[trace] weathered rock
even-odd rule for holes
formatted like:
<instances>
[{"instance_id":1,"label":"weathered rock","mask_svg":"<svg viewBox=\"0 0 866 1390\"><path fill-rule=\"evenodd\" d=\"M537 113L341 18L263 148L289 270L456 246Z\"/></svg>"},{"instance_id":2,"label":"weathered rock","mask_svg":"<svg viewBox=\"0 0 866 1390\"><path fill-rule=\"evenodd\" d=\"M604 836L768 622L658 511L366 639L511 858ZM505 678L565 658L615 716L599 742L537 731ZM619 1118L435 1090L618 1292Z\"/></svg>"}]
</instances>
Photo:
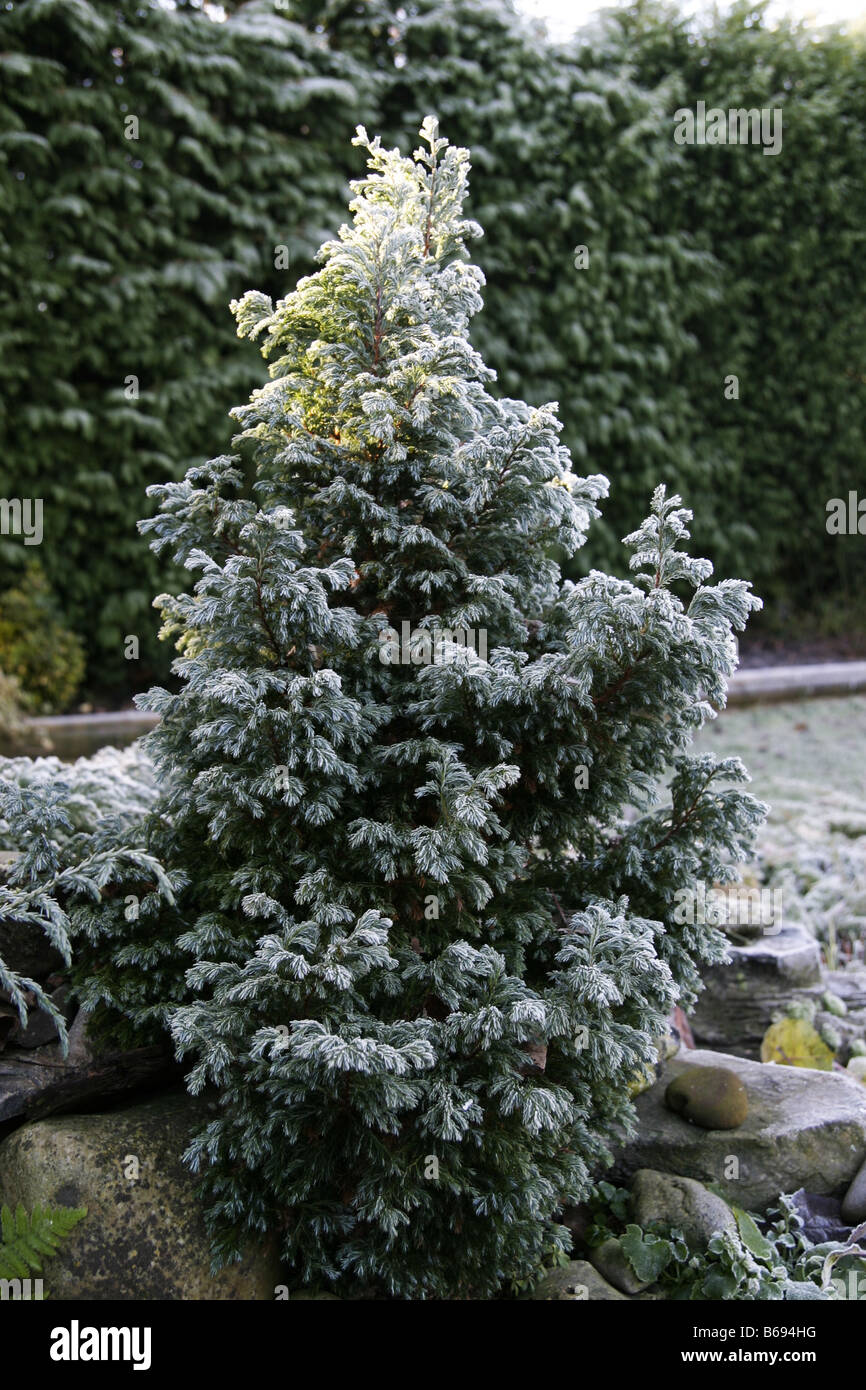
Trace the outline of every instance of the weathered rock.
<instances>
[{"instance_id":1,"label":"weathered rock","mask_svg":"<svg viewBox=\"0 0 866 1390\"><path fill-rule=\"evenodd\" d=\"M698 1002L691 1020L696 1044L759 1059L761 1041L777 1015L783 1014L790 1004L802 1001L814 1007L814 1025L822 1035L829 1027L838 1035L844 1060L855 1041L866 1039L866 966L852 965L832 972L821 968L819 944L801 926L789 926L775 936L763 936L749 945L730 947L730 964L713 967L704 972L705 989Z\"/></svg>"},{"instance_id":2,"label":"weathered rock","mask_svg":"<svg viewBox=\"0 0 866 1390\"><path fill-rule=\"evenodd\" d=\"M536 1287L531 1296L532 1300L551 1301L628 1301L624 1295L605 1280L589 1262L578 1260L551 1271Z\"/></svg>"},{"instance_id":3,"label":"weathered rock","mask_svg":"<svg viewBox=\"0 0 866 1390\"><path fill-rule=\"evenodd\" d=\"M849 1061L846 1070L857 1082L866 1085L866 1057L862 1056L854 1056Z\"/></svg>"},{"instance_id":4,"label":"weathered rock","mask_svg":"<svg viewBox=\"0 0 866 1390\"><path fill-rule=\"evenodd\" d=\"M661 1222L681 1231L688 1244L697 1251L705 1251L711 1237L718 1232L729 1231L735 1235L737 1230L736 1220L731 1209L723 1199L708 1191L700 1182L689 1178L643 1168L636 1173L632 1184L630 1206L634 1222L645 1229L651 1222Z\"/></svg>"},{"instance_id":5,"label":"weathered rock","mask_svg":"<svg viewBox=\"0 0 866 1390\"><path fill-rule=\"evenodd\" d=\"M94 1046L86 1036L86 1016L81 1009L69 1032L69 1052L64 1058L59 1041L21 1052L9 1050L0 1055L0 1131L23 1118L36 1119L74 1107L82 1109L95 1098L103 1099L161 1083L168 1085L179 1078L181 1071L167 1043L126 1051L102 1051Z\"/></svg>"},{"instance_id":6,"label":"weathered rock","mask_svg":"<svg viewBox=\"0 0 866 1390\"><path fill-rule=\"evenodd\" d=\"M674 1078L666 1089L665 1102L669 1109L686 1120L708 1130L728 1130L737 1128L743 1124L748 1114L748 1097L742 1082L736 1074L724 1068L694 1066Z\"/></svg>"},{"instance_id":7,"label":"weathered rock","mask_svg":"<svg viewBox=\"0 0 866 1390\"><path fill-rule=\"evenodd\" d=\"M825 972L825 982L831 992L844 1005L844 1014L840 1017L835 1009L829 1011L834 1026L841 1036L844 1046L849 1049L852 1043L866 1038L866 967L859 965L849 965L845 969ZM818 1010L815 1022L818 1027L823 1026L827 1013L822 994L817 1000Z\"/></svg>"},{"instance_id":8,"label":"weathered rock","mask_svg":"<svg viewBox=\"0 0 866 1390\"><path fill-rule=\"evenodd\" d=\"M43 1046L57 1039L58 1033L56 1024L52 1017L44 1010L35 1008L30 1011L26 1027L22 1029L19 1024L12 1032L9 1041L19 1048L31 1049Z\"/></svg>"},{"instance_id":9,"label":"weathered rock","mask_svg":"<svg viewBox=\"0 0 866 1390\"><path fill-rule=\"evenodd\" d=\"M669 1063L661 1082L636 1100L638 1134L617 1156L613 1176L627 1185L639 1169L650 1168L717 1184L727 1198L746 1209L763 1210L783 1192L793 1192L800 1188L820 1194L832 1193L850 1184L866 1154L866 1089L841 1072L828 1073L757 1063L724 1054L698 1051L683 1052ZM718 1065L734 1070L746 1086L751 1107L745 1123L736 1131L707 1131L685 1123L664 1106L664 1095L670 1081L690 1067Z\"/></svg>"},{"instance_id":10,"label":"weathered rock","mask_svg":"<svg viewBox=\"0 0 866 1390\"><path fill-rule=\"evenodd\" d=\"M825 986L822 980L820 949L817 941L800 927L785 927L775 936L763 936L748 945L730 947L730 964L709 967L703 974L705 988L690 1019L697 1047L720 1048L731 1054L750 1057L759 1056L761 1041L772 1021L773 1014L783 1009L797 990L814 990L820 998Z\"/></svg>"},{"instance_id":11,"label":"weathered rock","mask_svg":"<svg viewBox=\"0 0 866 1390\"><path fill-rule=\"evenodd\" d=\"M46 976L64 968L63 958L51 944L43 932L31 924L6 921L0 924L0 957L10 969L25 977L41 980Z\"/></svg>"},{"instance_id":12,"label":"weathered rock","mask_svg":"<svg viewBox=\"0 0 866 1390\"><path fill-rule=\"evenodd\" d=\"M58 1036L57 1026L50 1014L44 1009L34 1007L30 1009L26 1027L22 1028L19 1023L12 1033L9 1040L14 1046L27 1049L37 1048L56 1040ZM63 984L48 996L68 1022L73 1013L69 1000L69 988Z\"/></svg>"},{"instance_id":13,"label":"weathered rock","mask_svg":"<svg viewBox=\"0 0 866 1390\"><path fill-rule=\"evenodd\" d=\"M0 1052L5 1046L7 1041L19 1026L19 1020L17 1010L0 995Z\"/></svg>"},{"instance_id":14,"label":"weathered rock","mask_svg":"<svg viewBox=\"0 0 866 1390\"><path fill-rule=\"evenodd\" d=\"M20 1128L0 1144L0 1198L11 1205L58 1204L87 1207L88 1214L45 1267L45 1285L54 1299L111 1300L271 1300L279 1278L274 1252L263 1249L214 1277L209 1273L209 1245L193 1176L180 1161L193 1129L207 1118L207 1106L183 1093L169 1093L136 1106L113 1112L46 1119Z\"/></svg>"},{"instance_id":15,"label":"weathered rock","mask_svg":"<svg viewBox=\"0 0 866 1390\"><path fill-rule=\"evenodd\" d=\"M599 1274L610 1284L624 1293L630 1295L637 1294L649 1287L649 1282L641 1280L637 1277L623 1250L619 1238L611 1237L590 1252L590 1261Z\"/></svg>"},{"instance_id":16,"label":"weathered rock","mask_svg":"<svg viewBox=\"0 0 866 1390\"><path fill-rule=\"evenodd\" d=\"M866 1220L866 1162L865 1160L849 1188L842 1203L841 1214L843 1220L852 1227Z\"/></svg>"}]
</instances>

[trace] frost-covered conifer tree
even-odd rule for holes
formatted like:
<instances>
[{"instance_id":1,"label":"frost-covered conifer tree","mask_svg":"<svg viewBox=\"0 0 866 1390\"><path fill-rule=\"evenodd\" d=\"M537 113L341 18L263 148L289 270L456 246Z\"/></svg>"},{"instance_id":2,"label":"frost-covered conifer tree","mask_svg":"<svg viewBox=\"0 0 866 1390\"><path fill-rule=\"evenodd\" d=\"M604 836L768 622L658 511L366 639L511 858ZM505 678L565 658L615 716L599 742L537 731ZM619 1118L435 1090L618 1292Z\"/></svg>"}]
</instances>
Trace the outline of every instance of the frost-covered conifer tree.
<instances>
[{"instance_id":1,"label":"frost-covered conifer tree","mask_svg":"<svg viewBox=\"0 0 866 1390\"><path fill-rule=\"evenodd\" d=\"M219 1113L192 1144L219 1260L229 1258L252 1232L276 1231L297 1283L377 1290L403 1297L489 1296L568 1248L556 1208L581 1197L629 1118L628 1082L653 1051L674 1001L693 997L699 963L722 957L722 938L710 927L675 922L674 893L697 880L723 879L746 850L763 808L731 783L746 780L740 764L688 757L687 746L735 664L733 634L757 602L740 581L709 585L710 566L682 550L689 514L659 489L649 518L630 539L634 584L597 573L566 583L550 554L574 554L608 488L604 478L576 479L558 439L557 409L495 399L467 332L483 283L465 248L481 229L461 218L469 152L448 146L428 118L413 159L359 135L371 172L354 186L353 222L321 250L322 268L277 305L252 292L234 306L241 335L263 340L271 380L239 411L239 450L160 488L153 543L199 574L193 592L157 600L179 645L180 692L152 691L143 703L163 718L151 741L163 787L155 838L178 901L161 918L174 924L178 980L173 1030L194 1090L217 1087ZM160 909L156 907L116 936L115 970L147 960ZM109 986L106 947L89 907L86 927L102 966L90 991L135 1015L137 986ZM239 459L251 447L257 464L252 497Z\"/></svg>"}]
</instances>

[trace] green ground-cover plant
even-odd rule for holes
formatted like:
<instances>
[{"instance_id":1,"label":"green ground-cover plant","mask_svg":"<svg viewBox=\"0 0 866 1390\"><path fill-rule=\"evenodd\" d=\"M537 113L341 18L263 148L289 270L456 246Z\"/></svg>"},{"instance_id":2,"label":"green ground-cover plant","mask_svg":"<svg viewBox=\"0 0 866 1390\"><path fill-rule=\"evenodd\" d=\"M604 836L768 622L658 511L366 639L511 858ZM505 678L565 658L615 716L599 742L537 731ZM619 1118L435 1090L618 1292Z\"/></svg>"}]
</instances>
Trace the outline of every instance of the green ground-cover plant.
<instances>
[{"instance_id":1,"label":"green ground-cover plant","mask_svg":"<svg viewBox=\"0 0 866 1390\"><path fill-rule=\"evenodd\" d=\"M0 865L0 924L43 933L68 968L72 961L71 926L67 908L74 902L97 901L107 910L122 886L130 891L133 878L156 887L166 902L172 901L172 891L158 861L145 851L143 810L148 794L148 766L137 749L118 755L109 758L104 755L94 760L103 776L82 771L83 759L73 768L46 778L43 764L53 765L55 759L0 759L0 843L9 862ZM30 1007L42 1008L55 1020L63 1049L67 1046L66 1021L41 983L23 974L0 956L0 985L25 1027ZM142 780L117 775L107 783L104 770L107 762L116 773L131 764ZM118 911L130 913L129 896L120 898Z\"/></svg>"},{"instance_id":2,"label":"green ground-cover plant","mask_svg":"<svg viewBox=\"0 0 866 1390\"><path fill-rule=\"evenodd\" d=\"M52 829L52 840L63 846L76 834L93 832L105 818L119 816L142 818L151 809L157 794L153 764L139 742L124 749L107 746L89 757L78 758L74 763L65 763L52 754L38 757L0 757L0 779L21 789L62 789L63 811L69 824L56 824ZM8 822L0 815L0 850L17 851L25 846L13 834Z\"/></svg>"},{"instance_id":3,"label":"green ground-cover plant","mask_svg":"<svg viewBox=\"0 0 866 1390\"><path fill-rule=\"evenodd\" d=\"M763 1301L819 1299L834 1300L848 1297L847 1275L866 1280L866 1224L853 1230L849 1239L815 1242L805 1234L803 1221L792 1198L783 1194L765 1216L756 1216L733 1205L737 1229L712 1235L705 1250L696 1249L678 1229L660 1221L643 1229L629 1219L629 1191L602 1180L594 1189L589 1204L592 1219L585 1236L590 1248L616 1237L635 1276L668 1298L692 1301L710 1300Z\"/></svg>"}]
</instances>

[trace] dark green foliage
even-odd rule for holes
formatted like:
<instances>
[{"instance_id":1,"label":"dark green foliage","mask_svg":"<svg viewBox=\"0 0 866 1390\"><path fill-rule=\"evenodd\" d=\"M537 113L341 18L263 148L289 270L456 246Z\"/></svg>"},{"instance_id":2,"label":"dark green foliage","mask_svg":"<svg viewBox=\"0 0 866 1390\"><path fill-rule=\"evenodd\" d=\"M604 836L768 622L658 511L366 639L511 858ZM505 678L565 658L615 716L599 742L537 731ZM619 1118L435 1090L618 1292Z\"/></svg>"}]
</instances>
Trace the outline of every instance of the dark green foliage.
<instances>
[{"instance_id":1,"label":"dark green foliage","mask_svg":"<svg viewBox=\"0 0 866 1390\"><path fill-rule=\"evenodd\" d=\"M826 503L862 486L866 436L866 329L864 261L866 250L866 109L866 50L861 40L829 32L816 41L814 31L764 19L765 5L738 4L726 15L697 25L666 5L643 3L610 19L606 62L630 61L637 81L650 86L665 82L668 130L679 107L779 108L782 119L782 153L765 157L758 146L686 146L671 166L659 215L672 233L684 228L717 264L721 293L711 312L691 323L701 346L688 360L685 383L699 427L689 435L695 453L720 462L710 477L713 557L745 568L789 628L801 614L819 612L830 589L834 612L821 614L836 632L861 619L866 557L862 536L828 535ZM729 373L739 378L739 400L726 400L723 387Z\"/></svg>"},{"instance_id":2,"label":"dark green foliage","mask_svg":"<svg viewBox=\"0 0 866 1390\"><path fill-rule=\"evenodd\" d=\"M457 0L423 0L409 9L393 4L394 46L404 64L395 69L382 116L385 129L404 139L424 110L435 109L456 137L474 150L472 210L488 233L478 259L494 292L472 333L504 390L537 402L559 399L566 443L581 465L600 469L619 482L581 560L620 567L617 541L656 480L687 494L697 510L696 541L718 564L738 567L774 598L774 622L789 627L796 613L843 631L857 615L866 566L860 536L827 536L825 502L856 487L866 428L864 278L863 96L866 53L858 40L764 25L760 6L736 6L730 16L698 25L669 6L643 4L615 13L599 31L558 48L539 40L504 4ZM782 107L785 134L781 156L767 158L756 148L684 148L673 143L673 112L700 99L724 107ZM739 376L740 400L725 400L725 379ZM583 246L590 263L576 270L574 250ZM835 614L822 601L828 586L834 591Z\"/></svg>"},{"instance_id":3,"label":"dark green foliage","mask_svg":"<svg viewBox=\"0 0 866 1390\"><path fill-rule=\"evenodd\" d=\"M492 291L472 338L499 377L492 390L538 403L559 400L564 441L581 467L609 474L618 484L573 574L595 563L621 570L620 539L658 480L689 498L698 513L696 544L717 563L743 571L774 598L777 622L809 609L842 630L854 618L865 571L860 537L827 535L825 503L855 488L864 442L863 168L863 45L835 36L816 43L783 26L769 30L752 7L698 29L669 10L643 3L571 45L549 45L500 0L419 0L419 4L251 0L215 24L198 6L21 0L0 11L0 289L2 493L45 498L44 567L69 621L89 647L91 684L141 687L160 659L148 603L153 589L168 578L133 535L145 486L229 445L224 413L254 385L255 366L223 306L251 282L276 295L311 267L314 249L340 216L346 179L358 171L345 139L360 118L405 144L429 109L474 153L471 211L488 233L478 258ZM748 148L684 148L673 143L673 110L697 102L783 106L785 143L775 159ZM0 586L11 584L26 556L19 539L0 537ZM123 637L141 637L141 665L124 660ZM739 401L724 399L727 375L740 377ZM125 139L127 116L139 119L139 140ZM575 268L575 249L586 246L589 265Z\"/></svg>"},{"instance_id":4,"label":"dark green foliage","mask_svg":"<svg viewBox=\"0 0 866 1390\"><path fill-rule=\"evenodd\" d=\"M279 293L311 259L345 194L347 137L365 107L356 69L265 0L243 5L224 23L215 23L198 7L125 0L17 0L0 10L0 351L3 363L0 415L1 495L44 498L43 564L70 622L87 642L97 684L141 683L158 658L150 602L159 572L134 532L146 486L154 476L178 475L197 456L227 442L226 411L255 381L255 361L237 339L224 305L252 281ZM15 537L0 537L0 571L7 585L28 553ZM127 633L140 636L142 665L132 675L122 649Z\"/></svg>"},{"instance_id":5,"label":"dark green foliage","mask_svg":"<svg viewBox=\"0 0 866 1390\"><path fill-rule=\"evenodd\" d=\"M21 691L16 681L0 669L0 739L13 741L24 732L25 725L21 702Z\"/></svg>"}]
</instances>

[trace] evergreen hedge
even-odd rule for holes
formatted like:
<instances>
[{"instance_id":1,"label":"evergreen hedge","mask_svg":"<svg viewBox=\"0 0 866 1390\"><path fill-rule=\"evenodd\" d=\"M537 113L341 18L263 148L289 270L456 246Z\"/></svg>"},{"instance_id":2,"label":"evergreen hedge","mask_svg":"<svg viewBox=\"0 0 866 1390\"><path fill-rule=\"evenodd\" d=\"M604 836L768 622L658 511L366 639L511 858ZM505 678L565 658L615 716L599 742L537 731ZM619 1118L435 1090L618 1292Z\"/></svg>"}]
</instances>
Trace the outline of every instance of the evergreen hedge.
<instances>
[{"instance_id":1,"label":"evergreen hedge","mask_svg":"<svg viewBox=\"0 0 866 1390\"><path fill-rule=\"evenodd\" d=\"M781 154L766 157L758 147L688 146L672 168L662 210L672 231L684 226L718 265L721 293L711 312L693 326L701 349L687 359L686 389L699 426L691 441L694 454L719 460L722 470L709 477L716 530L710 552L724 563L742 566L794 631L804 613L816 612L831 630L842 631L853 621L864 628L861 592L866 576L866 555L861 536L827 534L827 501L863 487L866 434L866 54L862 41L833 31L823 34L782 21L768 28L761 6L742 3L699 29L669 5L642 4L611 18L606 43L608 62L628 57L638 81L653 88L664 81L669 126L678 107L779 109L783 129ZM730 373L739 377L739 400L726 400L723 383Z\"/></svg>"},{"instance_id":2,"label":"evergreen hedge","mask_svg":"<svg viewBox=\"0 0 866 1390\"><path fill-rule=\"evenodd\" d=\"M43 497L45 538L39 554L70 622L87 642L99 681L126 680L124 637L137 634L145 666L157 653L151 594L163 579L135 531L146 486L156 478L180 475L185 465L228 440L227 410L255 382L256 358L238 342L226 303L253 282L284 293L331 227L347 178L346 134L364 111L364 78L355 65L271 4L255 0L219 24L188 4L169 9L136 0L17 0L0 12L0 218L2 399L0 427L4 496ZM11 582L19 565L34 554L12 536L0 538L0 572ZM139 667L129 679L137 689L148 674Z\"/></svg>"},{"instance_id":3,"label":"evergreen hedge","mask_svg":"<svg viewBox=\"0 0 866 1390\"><path fill-rule=\"evenodd\" d=\"M88 0L16 0L0 12L0 246L4 295L0 296L0 494L45 498L44 567L69 622L88 645L91 683L141 685L150 673L124 661L124 637L137 633L144 667L162 666L148 595L168 581L133 533L146 486L229 444L226 411L255 381L255 363L223 307L251 283L276 296L312 265L315 246L339 224L347 180L359 171L346 139L360 118L406 149L424 111L435 111L449 137L473 148L472 212L486 227L478 258L492 292L472 336L499 377L493 391L560 404L565 441L582 467L609 476L612 494L579 565L622 566L618 539L634 525L657 478L696 502L696 543L719 564L734 565L786 608L789 625L833 596L834 621L850 622L865 569L859 537L827 535L824 504L856 487L863 454L864 401L864 49L852 39L768 28L753 7L699 29L668 8L642 3L569 45L549 44L502 0L357 0L249 0L216 23L195 6ZM673 111L701 99L717 105L783 105L785 142L778 158L750 149L680 147L673 142ZM19 539L0 535L0 588L15 584L27 555ZM725 376L739 376L739 400L724 399ZM127 116L139 119L139 140L125 139Z\"/></svg>"}]
</instances>

